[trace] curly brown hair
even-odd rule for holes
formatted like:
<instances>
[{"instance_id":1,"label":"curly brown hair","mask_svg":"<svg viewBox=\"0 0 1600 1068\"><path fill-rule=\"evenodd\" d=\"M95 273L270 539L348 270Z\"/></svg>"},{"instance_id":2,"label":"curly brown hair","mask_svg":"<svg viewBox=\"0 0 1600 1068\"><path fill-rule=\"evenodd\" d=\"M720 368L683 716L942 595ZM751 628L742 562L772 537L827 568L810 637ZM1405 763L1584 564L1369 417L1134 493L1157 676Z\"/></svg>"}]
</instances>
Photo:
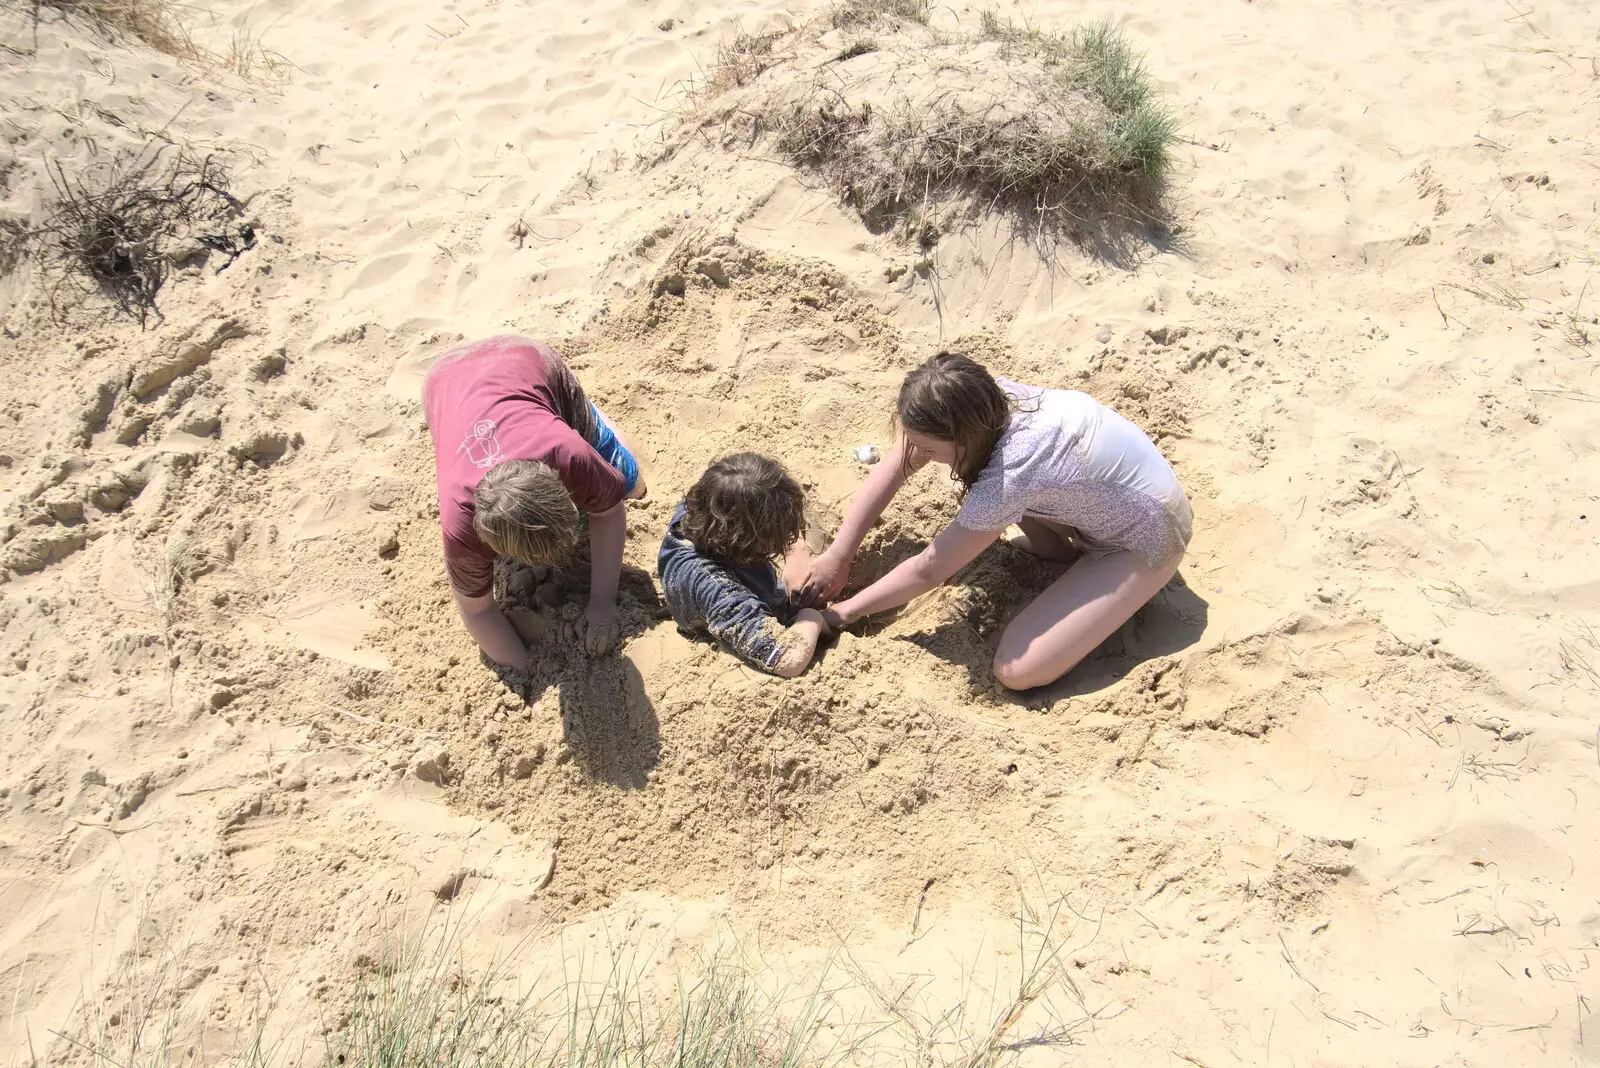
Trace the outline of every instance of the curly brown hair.
<instances>
[{"instance_id":1,"label":"curly brown hair","mask_svg":"<svg viewBox=\"0 0 1600 1068\"><path fill-rule=\"evenodd\" d=\"M680 529L700 553L724 565L739 567L764 563L786 552L805 531L803 490L780 463L754 452L745 452L723 458L710 465L687 493Z\"/></svg>"},{"instance_id":2,"label":"curly brown hair","mask_svg":"<svg viewBox=\"0 0 1600 1068\"><path fill-rule=\"evenodd\" d=\"M577 542L580 528L578 510L553 468L534 460L506 460L485 473L474 490L474 528L480 539L498 554L508 556L532 566L562 563L569 557Z\"/></svg>"},{"instance_id":3,"label":"curly brown hair","mask_svg":"<svg viewBox=\"0 0 1600 1068\"><path fill-rule=\"evenodd\" d=\"M951 468L951 477L961 482L964 490L970 490L985 467L1014 410L1013 403L984 366L964 356L946 351L938 353L905 375L898 397L897 418L900 428L955 444L956 459Z\"/></svg>"}]
</instances>

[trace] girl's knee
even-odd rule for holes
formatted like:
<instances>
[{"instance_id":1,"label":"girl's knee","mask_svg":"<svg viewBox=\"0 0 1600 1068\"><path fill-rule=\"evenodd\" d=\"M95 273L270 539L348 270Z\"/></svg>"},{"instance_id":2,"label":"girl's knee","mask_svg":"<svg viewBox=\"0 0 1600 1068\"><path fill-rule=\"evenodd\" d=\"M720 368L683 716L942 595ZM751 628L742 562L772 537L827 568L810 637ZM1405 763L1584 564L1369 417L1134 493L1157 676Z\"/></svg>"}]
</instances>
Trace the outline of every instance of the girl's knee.
<instances>
[{"instance_id":1,"label":"girl's knee","mask_svg":"<svg viewBox=\"0 0 1600 1068\"><path fill-rule=\"evenodd\" d=\"M994 678L1002 687L1012 690L1020 690L1028 688L1030 683L1026 680L1026 676L1020 665L1014 660L1004 659L997 653L992 664L992 670Z\"/></svg>"},{"instance_id":2,"label":"girl's knee","mask_svg":"<svg viewBox=\"0 0 1600 1068\"><path fill-rule=\"evenodd\" d=\"M1032 681L1033 670L1029 660L1027 643L1016 641L1012 627L1008 627L1002 635L992 660L992 672L995 679L1001 686L1013 690L1022 690L1038 684Z\"/></svg>"},{"instance_id":3,"label":"girl's knee","mask_svg":"<svg viewBox=\"0 0 1600 1068\"><path fill-rule=\"evenodd\" d=\"M1020 691L1042 686L1056 681L1081 662L1082 656L1073 657L1069 662L1064 658L1057 660L1038 655L1036 650L1009 648L1003 637L992 661L992 674L999 684L1009 690Z\"/></svg>"},{"instance_id":4,"label":"girl's knee","mask_svg":"<svg viewBox=\"0 0 1600 1068\"><path fill-rule=\"evenodd\" d=\"M1052 681L1065 671L1054 672L1047 675L1037 666L1029 664L1024 657L1007 656L1004 651L996 653L992 663L992 670L995 680L1006 689L1019 691L1029 689Z\"/></svg>"}]
</instances>

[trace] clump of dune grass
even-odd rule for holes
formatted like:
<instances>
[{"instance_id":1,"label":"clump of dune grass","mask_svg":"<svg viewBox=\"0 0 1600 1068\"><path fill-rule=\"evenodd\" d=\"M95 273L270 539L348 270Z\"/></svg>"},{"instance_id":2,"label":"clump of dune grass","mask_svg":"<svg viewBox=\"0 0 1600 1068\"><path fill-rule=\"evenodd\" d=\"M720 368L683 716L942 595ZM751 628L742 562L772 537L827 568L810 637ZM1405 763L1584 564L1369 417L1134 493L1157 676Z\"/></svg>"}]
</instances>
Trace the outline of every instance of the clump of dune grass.
<instances>
[{"instance_id":1,"label":"clump of dune grass","mask_svg":"<svg viewBox=\"0 0 1600 1068\"><path fill-rule=\"evenodd\" d=\"M48 10L75 24L94 28L112 38L137 40L157 51L181 60L193 60L227 69L243 79L255 81L278 80L292 64L282 55L263 46L260 36L247 27L233 29L224 47L219 50L208 49L196 41L175 0L38 0L30 5L35 17Z\"/></svg>"},{"instance_id":2,"label":"clump of dune grass","mask_svg":"<svg viewBox=\"0 0 1600 1068\"><path fill-rule=\"evenodd\" d=\"M925 25L929 20L933 7L933 0L841 0L828 13L828 21L834 29L855 29L885 21L906 20Z\"/></svg>"},{"instance_id":3,"label":"clump of dune grass","mask_svg":"<svg viewBox=\"0 0 1600 1068\"><path fill-rule=\"evenodd\" d=\"M1166 198L1177 119L1158 91L1140 53L1122 30L1108 21L1090 22L1062 34L1014 25L989 12L971 35L938 34L922 25L929 7L918 0L861 0L834 8L828 26L850 28L871 24L871 39L859 38L841 52L815 28L778 31L753 40L742 34L692 105L685 133L743 151L767 144L778 158L825 180L870 228L922 239L950 228L951 216L1009 215L1019 230L1043 243L1064 236L1114 255L1134 235L1160 234L1166 227ZM685 142L682 135L660 154L667 159Z\"/></svg>"},{"instance_id":4,"label":"clump of dune grass","mask_svg":"<svg viewBox=\"0 0 1600 1068\"><path fill-rule=\"evenodd\" d=\"M370 970L357 988L345 1021L328 1035L326 1063L347 1068L801 1068L829 1063L828 1044L819 1037L827 1002L821 985L792 1000L763 990L751 972L725 956L712 958L697 976L681 978L667 996L641 983L642 963L632 952L617 952L600 969L586 969L582 961L564 963L570 970L530 989L520 989L511 972L514 953L478 969L467 966L455 925L429 924L416 939L399 946L388 966Z\"/></svg>"},{"instance_id":5,"label":"clump of dune grass","mask_svg":"<svg viewBox=\"0 0 1600 1068\"><path fill-rule=\"evenodd\" d=\"M778 62L778 58L774 53L775 44L785 36L784 31L772 31L757 33L741 31L719 45L702 91L705 95L714 95L750 84Z\"/></svg>"},{"instance_id":6,"label":"clump of dune grass","mask_svg":"<svg viewBox=\"0 0 1600 1068\"><path fill-rule=\"evenodd\" d=\"M269 999L253 982L237 988L248 995L243 1005L217 1012L218 1006L196 990L216 969L216 962L203 960L180 931L166 929L141 904L132 944L118 957L97 987L84 989L63 1026L41 1033L29 1032L15 1062L18 1068L257 1068L300 1068L302 1061L291 1049L266 1040L264 1025L273 1010Z\"/></svg>"},{"instance_id":7,"label":"clump of dune grass","mask_svg":"<svg viewBox=\"0 0 1600 1068\"><path fill-rule=\"evenodd\" d=\"M102 27L113 35L135 38L159 51L178 58L200 58L204 55L175 14L173 0L39 0L39 7L54 9L69 19Z\"/></svg>"},{"instance_id":8,"label":"clump of dune grass","mask_svg":"<svg viewBox=\"0 0 1600 1068\"><path fill-rule=\"evenodd\" d=\"M0 279L18 266L25 254L27 241L27 231L18 220L7 217L0 217Z\"/></svg>"},{"instance_id":9,"label":"clump of dune grass","mask_svg":"<svg viewBox=\"0 0 1600 1068\"><path fill-rule=\"evenodd\" d=\"M1072 904L1067 898L1054 898L1038 904L1022 895L1015 917L1015 943L1002 959L1007 963L991 972L959 968L960 997L931 997L925 984L905 983L889 988L857 966L848 967L853 980L870 995L880 1012L892 1022L892 1031L918 1053L915 1063L926 1068L992 1068L1013 1063L1026 1051L1061 1050L1077 1044L1080 1034L1092 1030L1097 1015L1072 977L1069 965L1074 953L1082 951L1099 937L1100 918ZM1055 1059L1045 1063L1062 1063L1058 1052Z\"/></svg>"},{"instance_id":10,"label":"clump of dune grass","mask_svg":"<svg viewBox=\"0 0 1600 1068\"><path fill-rule=\"evenodd\" d=\"M286 1018L287 1008L254 996L243 1005L214 999L201 984L216 970L149 921L104 986L86 991L70 1022L27 1053L28 1068L198 1068L204 1064L236 1068L826 1068L846 1064L914 1064L931 1068L1001 1068L1028 1051L1069 1047L1096 1019L1065 965L1098 937L1098 920L1060 900L1036 909L1024 898L1016 916L1016 947L987 965L951 963L960 980L954 989L928 975L892 976L854 962L825 965L816 981L794 989L774 983L771 971L747 964L736 947L714 950L689 972L668 976L637 947L607 947L590 959L569 954L559 943L540 966L528 941L488 954L469 950L469 935L482 930L467 914L450 909L384 921L385 942L353 958L353 971L317 979L319 1011Z\"/></svg>"},{"instance_id":11,"label":"clump of dune grass","mask_svg":"<svg viewBox=\"0 0 1600 1068\"><path fill-rule=\"evenodd\" d=\"M985 12L981 18L982 35L1020 53L1037 56L1061 92L1084 94L1104 107L1104 122L1074 131L1083 141L1077 148L1095 169L1125 175L1134 182L1133 199L1146 201L1165 185L1171 147L1179 135L1176 116L1158 94L1143 58L1122 30L1109 20L1098 20L1078 26L1068 33L1050 33L1001 21L993 12Z\"/></svg>"},{"instance_id":12,"label":"clump of dune grass","mask_svg":"<svg viewBox=\"0 0 1600 1068\"><path fill-rule=\"evenodd\" d=\"M211 55L209 59L246 81L269 82L280 81L293 65L283 54L265 47L259 34L247 27L239 27L231 33L225 49Z\"/></svg>"}]
</instances>

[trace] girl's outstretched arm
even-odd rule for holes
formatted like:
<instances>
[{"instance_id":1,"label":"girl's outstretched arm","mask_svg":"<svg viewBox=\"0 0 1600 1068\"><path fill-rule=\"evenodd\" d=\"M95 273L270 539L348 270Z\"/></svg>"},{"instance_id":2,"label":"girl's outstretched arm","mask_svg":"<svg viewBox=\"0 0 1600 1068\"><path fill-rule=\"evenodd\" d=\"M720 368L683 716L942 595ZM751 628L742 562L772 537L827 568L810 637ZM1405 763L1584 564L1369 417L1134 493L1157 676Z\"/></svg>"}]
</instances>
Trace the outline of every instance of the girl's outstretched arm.
<instances>
[{"instance_id":1,"label":"girl's outstretched arm","mask_svg":"<svg viewBox=\"0 0 1600 1068\"><path fill-rule=\"evenodd\" d=\"M973 531L953 521L918 555L903 562L881 579L825 612L824 618L830 627L845 626L869 615L897 607L942 584L999 538L1001 531Z\"/></svg>"},{"instance_id":2,"label":"girl's outstretched arm","mask_svg":"<svg viewBox=\"0 0 1600 1068\"><path fill-rule=\"evenodd\" d=\"M808 575L799 590L798 603L807 605L829 600L837 596L845 584L855 555L867 533L911 474L927 463L928 456L913 453L910 464L906 462L907 444L902 436L881 463L870 473L857 494L838 533L828 549L811 560Z\"/></svg>"}]
</instances>

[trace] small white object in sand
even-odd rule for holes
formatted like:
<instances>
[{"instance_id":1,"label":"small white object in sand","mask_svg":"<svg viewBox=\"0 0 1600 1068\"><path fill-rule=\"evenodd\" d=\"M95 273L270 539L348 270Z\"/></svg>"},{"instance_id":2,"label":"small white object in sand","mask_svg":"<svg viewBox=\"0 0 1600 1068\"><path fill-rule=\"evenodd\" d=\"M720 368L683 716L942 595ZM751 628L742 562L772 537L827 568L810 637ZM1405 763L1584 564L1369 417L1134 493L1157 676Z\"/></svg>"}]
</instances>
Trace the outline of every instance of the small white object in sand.
<instances>
[{"instance_id":1,"label":"small white object in sand","mask_svg":"<svg viewBox=\"0 0 1600 1068\"><path fill-rule=\"evenodd\" d=\"M856 447L853 451L854 459L858 462L869 465L878 463L880 456L879 448L874 445L863 445Z\"/></svg>"}]
</instances>

